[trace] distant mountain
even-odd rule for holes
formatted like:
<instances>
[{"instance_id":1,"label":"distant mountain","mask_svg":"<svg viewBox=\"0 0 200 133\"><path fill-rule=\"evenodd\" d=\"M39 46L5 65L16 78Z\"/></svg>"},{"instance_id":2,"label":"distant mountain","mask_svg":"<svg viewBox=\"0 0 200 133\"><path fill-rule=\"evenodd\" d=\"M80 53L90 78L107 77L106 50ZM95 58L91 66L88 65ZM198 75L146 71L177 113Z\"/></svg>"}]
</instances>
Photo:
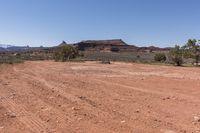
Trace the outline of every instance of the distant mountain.
<instances>
[{"instance_id":1,"label":"distant mountain","mask_svg":"<svg viewBox=\"0 0 200 133\"><path fill-rule=\"evenodd\" d=\"M29 49L29 47L25 46L16 46L4 44L0 44L0 50L1 52L6 51L23 51Z\"/></svg>"},{"instance_id":2,"label":"distant mountain","mask_svg":"<svg viewBox=\"0 0 200 133\"><path fill-rule=\"evenodd\" d=\"M110 45L121 46L123 45L124 46L129 44L125 43L122 39L113 39L111 40L90 40L82 41L81 43L89 44L94 45L108 45L106 46Z\"/></svg>"},{"instance_id":3,"label":"distant mountain","mask_svg":"<svg viewBox=\"0 0 200 133\"><path fill-rule=\"evenodd\" d=\"M90 40L82 41L77 43L71 44L69 44L64 41L60 44L57 46L59 47L67 45L69 45L77 47L79 50L84 51L96 51L113 52L155 52L168 51L171 49L169 48L162 48L153 46L145 47L139 47L134 45L130 45L125 42L121 39L112 39L110 40Z\"/></svg>"},{"instance_id":4,"label":"distant mountain","mask_svg":"<svg viewBox=\"0 0 200 133\"><path fill-rule=\"evenodd\" d=\"M24 46L10 46L12 47L8 47L7 50L8 51L23 51L31 49L30 47Z\"/></svg>"},{"instance_id":5,"label":"distant mountain","mask_svg":"<svg viewBox=\"0 0 200 133\"><path fill-rule=\"evenodd\" d=\"M0 52L2 52L6 51L6 49L2 47L0 47Z\"/></svg>"},{"instance_id":6,"label":"distant mountain","mask_svg":"<svg viewBox=\"0 0 200 133\"><path fill-rule=\"evenodd\" d=\"M121 39L113 39L111 40L90 40L82 41L78 43L75 43L74 46L76 46L80 49L78 50L87 51L109 51L107 52L111 51L115 52L122 51L126 52L131 51L135 51L137 47L132 45L129 45L126 43Z\"/></svg>"},{"instance_id":7,"label":"distant mountain","mask_svg":"<svg viewBox=\"0 0 200 133\"><path fill-rule=\"evenodd\" d=\"M90 40L82 41L77 43L71 44L69 44L64 41L62 43L55 47L38 47L20 46L16 46L4 44L0 44L0 52L4 52L9 51L7 52L22 51L34 51L41 50L50 51L54 50L58 47L69 45L76 47L80 50L85 51L97 51L114 52L150 52L169 51L170 48L161 48L153 46L147 47L139 47L134 45L130 45L126 43L121 39L112 39L110 40Z\"/></svg>"},{"instance_id":8,"label":"distant mountain","mask_svg":"<svg viewBox=\"0 0 200 133\"><path fill-rule=\"evenodd\" d=\"M0 52L12 51L10 52L15 51L21 51L34 50L41 49L44 47L36 47L22 46L17 46L4 44L0 44Z\"/></svg>"}]
</instances>

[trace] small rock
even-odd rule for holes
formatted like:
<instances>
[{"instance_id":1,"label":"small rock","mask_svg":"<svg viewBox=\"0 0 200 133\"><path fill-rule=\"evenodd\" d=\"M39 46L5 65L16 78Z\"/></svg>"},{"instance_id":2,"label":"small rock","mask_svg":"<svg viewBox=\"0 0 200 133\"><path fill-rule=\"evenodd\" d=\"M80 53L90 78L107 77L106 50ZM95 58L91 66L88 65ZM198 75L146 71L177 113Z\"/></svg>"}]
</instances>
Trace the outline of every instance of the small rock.
<instances>
[{"instance_id":1,"label":"small rock","mask_svg":"<svg viewBox=\"0 0 200 133\"><path fill-rule=\"evenodd\" d=\"M71 109L76 111L81 109L73 107L72 107L73 108Z\"/></svg>"},{"instance_id":2,"label":"small rock","mask_svg":"<svg viewBox=\"0 0 200 133\"><path fill-rule=\"evenodd\" d=\"M200 122L200 117L198 116L194 116L194 121L196 122Z\"/></svg>"},{"instance_id":3,"label":"small rock","mask_svg":"<svg viewBox=\"0 0 200 133\"><path fill-rule=\"evenodd\" d=\"M49 99L54 99L54 97L49 97Z\"/></svg>"},{"instance_id":4,"label":"small rock","mask_svg":"<svg viewBox=\"0 0 200 133\"><path fill-rule=\"evenodd\" d=\"M7 116L9 116L11 118L15 118L16 116L16 114L12 112L12 113L7 114Z\"/></svg>"},{"instance_id":5,"label":"small rock","mask_svg":"<svg viewBox=\"0 0 200 133\"><path fill-rule=\"evenodd\" d=\"M8 83L3 83L3 85L8 85Z\"/></svg>"},{"instance_id":6,"label":"small rock","mask_svg":"<svg viewBox=\"0 0 200 133\"><path fill-rule=\"evenodd\" d=\"M156 122L161 122L161 120L155 119L153 120Z\"/></svg>"},{"instance_id":7,"label":"small rock","mask_svg":"<svg viewBox=\"0 0 200 133\"><path fill-rule=\"evenodd\" d=\"M14 99L14 96L11 96L8 98L13 99Z\"/></svg>"},{"instance_id":8,"label":"small rock","mask_svg":"<svg viewBox=\"0 0 200 133\"><path fill-rule=\"evenodd\" d=\"M171 97L167 97L163 98L163 100L169 100L170 98Z\"/></svg>"},{"instance_id":9,"label":"small rock","mask_svg":"<svg viewBox=\"0 0 200 133\"><path fill-rule=\"evenodd\" d=\"M124 120L122 121L121 122L121 123L125 123L127 121Z\"/></svg>"},{"instance_id":10,"label":"small rock","mask_svg":"<svg viewBox=\"0 0 200 133\"><path fill-rule=\"evenodd\" d=\"M187 131L185 130L180 130L181 133L187 133Z\"/></svg>"},{"instance_id":11,"label":"small rock","mask_svg":"<svg viewBox=\"0 0 200 133\"><path fill-rule=\"evenodd\" d=\"M78 121L82 120L82 118L78 118Z\"/></svg>"},{"instance_id":12,"label":"small rock","mask_svg":"<svg viewBox=\"0 0 200 133\"><path fill-rule=\"evenodd\" d=\"M140 110L138 109L134 112L136 113L140 113Z\"/></svg>"}]
</instances>

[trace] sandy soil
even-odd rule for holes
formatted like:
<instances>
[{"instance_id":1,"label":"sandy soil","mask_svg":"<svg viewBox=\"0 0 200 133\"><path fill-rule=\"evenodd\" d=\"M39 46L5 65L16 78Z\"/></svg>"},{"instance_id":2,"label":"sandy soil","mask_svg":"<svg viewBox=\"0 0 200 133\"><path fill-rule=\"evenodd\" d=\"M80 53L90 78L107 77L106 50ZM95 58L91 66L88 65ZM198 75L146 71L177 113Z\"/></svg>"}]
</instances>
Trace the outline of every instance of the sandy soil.
<instances>
[{"instance_id":1,"label":"sandy soil","mask_svg":"<svg viewBox=\"0 0 200 133\"><path fill-rule=\"evenodd\" d=\"M200 68L191 68L164 66L149 65L125 63L114 63L110 65L100 64L96 62L74 63L60 63L44 61L42 62L25 62L24 64L10 65L0 65L0 132L11 133L18 133L22 132L31 133L50 132L77 133L192 133L196 133L200 132L200 103Z\"/></svg>"}]
</instances>

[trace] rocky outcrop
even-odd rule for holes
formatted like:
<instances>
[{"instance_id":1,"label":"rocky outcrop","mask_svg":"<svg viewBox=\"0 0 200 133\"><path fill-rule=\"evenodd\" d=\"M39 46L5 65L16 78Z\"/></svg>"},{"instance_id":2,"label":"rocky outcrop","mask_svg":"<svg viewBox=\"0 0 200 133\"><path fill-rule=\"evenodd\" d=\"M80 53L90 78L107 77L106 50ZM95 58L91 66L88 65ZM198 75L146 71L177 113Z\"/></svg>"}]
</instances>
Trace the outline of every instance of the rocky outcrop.
<instances>
[{"instance_id":1,"label":"rocky outcrop","mask_svg":"<svg viewBox=\"0 0 200 133\"><path fill-rule=\"evenodd\" d=\"M84 41L74 44L76 46L80 49L78 50L87 51L105 51L109 52L111 51L115 52L124 51L134 51L138 48L137 47L130 45L129 45L122 40L120 39L115 39L111 40L90 40Z\"/></svg>"}]
</instances>

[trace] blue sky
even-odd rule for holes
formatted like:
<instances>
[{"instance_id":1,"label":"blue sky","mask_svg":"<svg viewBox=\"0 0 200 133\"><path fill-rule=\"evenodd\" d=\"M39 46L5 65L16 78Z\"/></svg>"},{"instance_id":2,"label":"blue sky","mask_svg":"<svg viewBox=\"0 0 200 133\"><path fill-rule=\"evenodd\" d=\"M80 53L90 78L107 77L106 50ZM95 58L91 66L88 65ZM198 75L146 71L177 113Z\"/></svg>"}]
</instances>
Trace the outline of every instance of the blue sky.
<instances>
[{"instance_id":1,"label":"blue sky","mask_svg":"<svg viewBox=\"0 0 200 133\"><path fill-rule=\"evenodd\" d=\"M141 46L145 46L154 45L162 47L168 46L172 46L176 44L182 44L190 38L200 39L200 1L198 0L0 0L0 44L15 44L20 45L41 46L39 45L50 46L57 45L63 40L70 43L91 39L107 39L120 38L130 44Z\"/></svg>"}]
</instances>

